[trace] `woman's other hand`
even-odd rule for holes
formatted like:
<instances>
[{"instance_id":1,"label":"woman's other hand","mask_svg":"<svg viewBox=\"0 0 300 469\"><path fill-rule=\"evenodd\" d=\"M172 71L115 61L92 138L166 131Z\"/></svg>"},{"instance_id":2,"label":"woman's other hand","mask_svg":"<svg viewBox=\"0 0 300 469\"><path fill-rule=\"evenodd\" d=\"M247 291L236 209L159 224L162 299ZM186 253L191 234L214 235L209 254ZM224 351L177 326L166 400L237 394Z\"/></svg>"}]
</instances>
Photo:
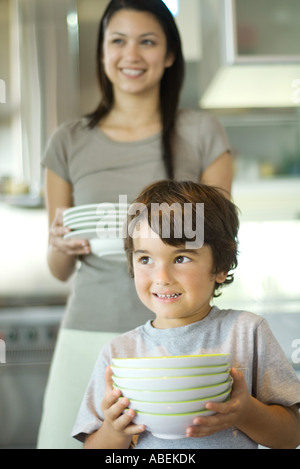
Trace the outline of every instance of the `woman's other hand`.
<instances>
[{"instance_id":1,"label":"woman's other hand","mask_svg":"<svg viewBox=\"0 0 300 469\"><path fill-rule=\"evenodd\" d=\"M64 236L71 231L70 228L63 226L63 214L66 209L61 207L56 209L55 215L49 231L49 244L55 249L67 255L73 256L86 255L90 253L90 246L88 241L84 239L72 239L68 240L64 239Z\"/></svg>"}]
</instances>

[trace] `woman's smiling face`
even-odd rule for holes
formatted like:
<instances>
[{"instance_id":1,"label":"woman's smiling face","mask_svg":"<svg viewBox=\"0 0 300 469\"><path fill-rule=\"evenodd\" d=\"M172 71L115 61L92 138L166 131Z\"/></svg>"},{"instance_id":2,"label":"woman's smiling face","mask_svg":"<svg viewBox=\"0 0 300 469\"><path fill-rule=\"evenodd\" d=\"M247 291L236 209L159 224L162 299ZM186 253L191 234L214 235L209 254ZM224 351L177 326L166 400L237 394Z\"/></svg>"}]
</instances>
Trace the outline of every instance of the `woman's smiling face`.
<instances>
[{"instance_id":1,"label":"woman's smiling face","mask_svg":"<svg viewBox=\"0 0 300 469\"><path fill-rule=\"evenodd\" d=\"M205 245L200 249L186 249L184 245L181 247L165 244L156 233L150 230L147 222L143 222L139 234L134 240L133 263L135 283L138 295L142 302L157 315L153 323L154 327L163 329L187 325L202 319L208 314L211 308L210 303L214 290L215 282L222 283L226 278L226 273L213 274L213 261L210 247Z\"/></svg>"},{"instance_id":2,"label":"woman's smiling face","mask_svg":"<svg viewBox=\"0 0 300 469\"><path fill-rule=\"evenodd\" d=\"M165 34L162 27L156 18L150 13L131 10L120 10L113 15L109 22L105 31L103 49L103 61L106 75L114 86L115 92L119 90L128 93L139 93L155 89L159 89L161 79L164 73L166 67L172 66L173 60L172 54L167 54L167 42Z\"/></svg>"}]
</instances>

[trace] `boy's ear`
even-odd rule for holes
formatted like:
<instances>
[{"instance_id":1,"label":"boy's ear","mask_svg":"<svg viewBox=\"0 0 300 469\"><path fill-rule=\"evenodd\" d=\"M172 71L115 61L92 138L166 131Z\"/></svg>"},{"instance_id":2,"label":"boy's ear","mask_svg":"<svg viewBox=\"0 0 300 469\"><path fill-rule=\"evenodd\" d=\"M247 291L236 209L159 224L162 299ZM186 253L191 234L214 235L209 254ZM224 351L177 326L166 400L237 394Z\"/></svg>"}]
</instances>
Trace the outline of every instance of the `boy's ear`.
<instances>
[{"instance_id":1,"label":"boy's ear","mask_svg":"<svg viewBox=\"0 0 300 469\"><path fill-rule=\"evenodd\" d=\"M219 272L216 276L215 281L220 284L224 283L225 279L226 280L228 273L229 272Z\"/></svg>"}]
</instances>

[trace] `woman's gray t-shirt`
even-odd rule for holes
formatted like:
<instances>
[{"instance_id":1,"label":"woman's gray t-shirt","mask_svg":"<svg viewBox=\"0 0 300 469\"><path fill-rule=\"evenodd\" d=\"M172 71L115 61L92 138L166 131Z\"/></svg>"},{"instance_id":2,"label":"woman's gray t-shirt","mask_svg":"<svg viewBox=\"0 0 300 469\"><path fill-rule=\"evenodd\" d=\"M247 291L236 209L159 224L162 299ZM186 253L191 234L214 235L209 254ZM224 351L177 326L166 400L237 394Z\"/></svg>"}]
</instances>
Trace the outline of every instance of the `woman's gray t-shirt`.
<instances>
[{"instance_id":1,"label":"woman's gray t-shirt","mask_svg":"<svg viewBox=\"0 0 300 469\"><path fill-rule=\"evenodd\" d=\"M108 202L117 203L122 195L130 203L147 184L167 178L161 155L161 133L140 141L130 142L121 142L113 141L103 133L99 127L90 130L86 117L72 122L63 124L53 135L49 142L42 162L43 166L48 168L73 186L73 205L81 205ZM108 332L124 332L144 323L152 315L141 303L137 296L132 279L128 275L126 262L113 262L107 259L89 255L81 257L80 267L76 273L64 320L63 326L72 329ZM206 112L188 111L179 111L177 122L177 136L175 146L175 176L177 180L191 180L198 183L204 170L224 152L229 150L229 144L223 128L215 118Z\"/></svg>"}]
</instances>

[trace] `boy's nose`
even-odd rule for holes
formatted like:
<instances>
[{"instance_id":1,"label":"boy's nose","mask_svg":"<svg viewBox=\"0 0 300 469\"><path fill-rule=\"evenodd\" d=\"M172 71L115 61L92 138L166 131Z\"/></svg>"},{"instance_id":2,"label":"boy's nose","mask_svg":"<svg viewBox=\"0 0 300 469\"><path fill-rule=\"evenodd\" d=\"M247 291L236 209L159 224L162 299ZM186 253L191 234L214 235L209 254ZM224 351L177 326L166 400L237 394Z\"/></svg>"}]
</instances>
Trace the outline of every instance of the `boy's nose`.
<instances>
[{"instance_id":1,"label":"boy's nose","mask_svg":"<svg viewBox=\"0 0 300 469\"><path fill-rule=\"evenodd\" d=\"M155 271L155 281L156 285L168 285L172 283L172 280L171 275L168 269L163 267L160 268Z\"/></svg>"}]
</instances>

